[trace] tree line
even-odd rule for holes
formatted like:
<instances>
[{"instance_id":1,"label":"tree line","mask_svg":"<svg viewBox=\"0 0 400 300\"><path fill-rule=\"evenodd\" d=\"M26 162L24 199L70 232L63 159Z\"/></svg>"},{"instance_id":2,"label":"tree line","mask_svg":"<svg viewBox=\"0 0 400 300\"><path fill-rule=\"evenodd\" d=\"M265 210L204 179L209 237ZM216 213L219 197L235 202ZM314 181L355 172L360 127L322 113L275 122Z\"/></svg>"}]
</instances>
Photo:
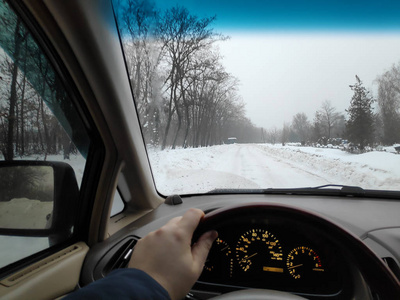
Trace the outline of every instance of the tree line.
<instances>
[{"instance_id":1,"label":"tree line","mask_svg":"<svg viewBox=\"0 0 400 300\"><path fill-rule=\"evenodd\" d=\"M367 147L372 147L378 145L384 145L389 146L400 142L400 62L396 65L392 65L391 69L378 76L375 82L378 86L378 91L376 99L364 85L360 78L356 75L356 82L348 87L353 91L353 95L350 100L349 107L345 112L338 112L329 100L325 100L320 107L315 113L314 119L310 121L305 113L297 113L293 118L291 123L285 123L281 129L274 128L265 131L263 142L274 143L301 142L303 145L308 144L318 144L322 145L333 144L341 144L344 139L352 144L356 148L362 151Z\"/></svg>"},{"instance_id":2,"label":"tree line","mask_svg":"<svg viewBox=\"0 0 400 300\"><path fill-rule=\"evenodd\" d=\"M244 142L251 142L260 135L258 130L245 115L244 105L237 92L237 79L225 71L218 51L214 46L215 42L226 38L209 28L215 17L201 18L191 15L184 7L175 7L162 13L156 12L155 8L146 1L126 1L119 16L123 21L122 33L126 52L133 93L145 138L148 143L164 147L189 146L203 146L222 143L227 137L234 135ZM34 155L47 159L48 155L63 154L65 158L69 158L70 153L80 151L84 156L88 150L89 138L71 100L65 90L63 84L34 38L4 1L0 0L0 87L0 154L6 160Z\"/></svg>"},{"instance_id":3,"label":"tree line","mask_svg":"<svg viewBox=\"0 0 400 300\"><path fill-rule=\"evenodd\" d=\"M5 160L12 160L18 156L22 157L32 155L38 155L45 159L51 154L58 154L63 153L65 158L69 158L70 151L77 151L76 145L83 155L87 153L89 142L84 126L69 96L66 92L62 81L35 40L18 17L10 8L5 1L0 1L0 61L0 153ZM71 137L73 137L75 145L71 143Z\"/></svg>"},{"instance_id":4,"label":"tree line","mask_svg":"<svg viewBox=\"0 0 400 300\"><path fill-rule=\"evenodd\" d=\"M163 149L167 147L196 147L220 144L233 135L243 142L260 141L260 132L246 116L243 102L237 91L239 80L227 72L222 64L221 56L215 43L229 38L218 33L211 27L216 18L215 16L201 18L190 13L185 7L177 6L161 11L148 1L127 0L118 4L116 13L131 81L134 96L146 143L159 146Z\"/></svg>"},{"instance_id":5,"label":"tree line","mask_svg":"<svg viewBox=\"0 0 400 300\"><path fill-rule=\"evenodd\" d=\"M311 120L303 113L297 113L290 122L282 126L268 129L254 126L246 115L244 103L238 92L239 81L224 68L216 42L229 39L211 28L216 16L201 18L192 14L185 7L177 6L160 11L148 0L126 0L117 6L116 14L127 63L134 98L146 143L165 149L169 147L200 147L224 143L231 136L243 143L283 143L292 142L329 144L344 138L361 148L375 144L389 145L400 142L400 63L377 77L378 92L375 99L358 78L349 87L354 93L346 112L338 112L330 101L324 101ZM6 160L11 160L15 157L36 154L46 155L63 153L66 159L71 151L78 151L70 141L71 136L81 152L87 153L88 139L82 123L60 80L35 41L12 11L4 9L6 3L1 0L0 21L1 30L0 39L0 146L1 153Z\"/></svg>"}]
</instances>

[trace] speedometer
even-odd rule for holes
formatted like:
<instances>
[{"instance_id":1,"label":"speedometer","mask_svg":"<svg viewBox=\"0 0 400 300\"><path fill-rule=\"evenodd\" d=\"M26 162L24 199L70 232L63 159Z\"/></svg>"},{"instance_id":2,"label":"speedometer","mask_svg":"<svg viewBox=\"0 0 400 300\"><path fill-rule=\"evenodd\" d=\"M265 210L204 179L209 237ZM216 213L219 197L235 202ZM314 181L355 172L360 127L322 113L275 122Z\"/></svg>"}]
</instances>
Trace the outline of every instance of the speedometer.
<instances>
[{"instance_id":1,"label":"speedometer","mask_svg":"<svg viewBox=\"0 0 400 300\"><path fill-rule=\"evenodd\" d=\"M240 236L235 249L236 257L238 263L241 269L246 272L250 270L254 271L283 273L283 268L282 263L283 257L282 248L277 238L270 232L264 229L251 229Z\"/></svg>"}]
</instances>

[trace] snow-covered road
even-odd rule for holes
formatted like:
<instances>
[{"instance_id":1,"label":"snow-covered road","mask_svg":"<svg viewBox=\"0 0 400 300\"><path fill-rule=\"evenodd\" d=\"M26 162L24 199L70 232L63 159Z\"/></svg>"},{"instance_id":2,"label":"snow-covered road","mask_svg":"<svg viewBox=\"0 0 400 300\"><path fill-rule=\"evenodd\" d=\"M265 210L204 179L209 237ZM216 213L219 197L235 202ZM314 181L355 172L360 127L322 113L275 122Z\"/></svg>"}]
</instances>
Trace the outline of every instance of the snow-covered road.
<instances>
[{"instance_id":1,"label":"snow-covered road","mask_svg":"<svg viewBox=\"0 0 400 300\"><path fill-rule=\"evenodd\" d=\"M229 147L226 152L222 154L214 169L217 171L236 174L252 183L252 187L259 188L272 187L282 187L305 186L311 181L321 184L328 183L322 177L312 173L311 171L304 170L295 166L290 160L273 156L268 150L269 148L262 147L261 145L245 144L238 144L233 147Z\"/></svg>"},{"instance_id":2,"label":"snow-covered road","mask_svg":"<svg viewBox=\"0 0 400 300\"><path fill-rule=\"evenodd\" d=\"M298 187L315 186L332 183L337 184L355 185L372 189L385 189L400 190L400 184L400 155L384 152L371 152L359 155L351 154L337 149L285 146L275 146L263 144L234 144L192 149L182 149L159 151L149 151L150 159L157 187L163 194L180 193L196 193L205 192L218 188L267 188Z\"/></svg>"}]
</instances>

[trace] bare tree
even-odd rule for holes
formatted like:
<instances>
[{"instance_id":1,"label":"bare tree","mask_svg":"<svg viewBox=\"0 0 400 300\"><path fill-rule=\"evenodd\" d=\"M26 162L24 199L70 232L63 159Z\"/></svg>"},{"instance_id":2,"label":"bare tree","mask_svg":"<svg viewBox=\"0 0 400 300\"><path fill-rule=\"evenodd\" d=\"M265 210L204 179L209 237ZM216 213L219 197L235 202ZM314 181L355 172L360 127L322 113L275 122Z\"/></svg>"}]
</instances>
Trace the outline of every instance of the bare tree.
<instances>
[{"instance_id":1,"label":"bare tree","mask_svg":"<svg viewBox=\"0 0 400 300\"><path fill-rule=\"evenodd\" d=\"M281 142L283 146L285 145L289 138L290 129L290 125L286 123L284 123L283 126L281 133Z\"/></svg>"},{"instance_id":2,"label":"bare tree","mask_svg":"<svg viewBox=\"0 0 400 300\"><path fill-rule=\"evenodd\" d=\"M156 32L158 13L153 2L146 0L127 0L121 2L118 6L116 13L121 34L126 59L130 76L133 94L142 126L142 131L146 138L153 140L158 140L158 135L154 132L159 130L160 126L160 112L162 99L160 95L160 91L161 87L158 69L161 61L162 49L161 45L155 36Z\"/></svg>"},{"instance_id":3,"label":"bare tree","mask_svg":"<svg viewBox=\"0 0 400 300\"><path fill-rule=\"evenodd\" d=\"M390 145L400 141L400 130L399 132L400 124L400 62L396 65L393 65L391 69L377 78L378 86L378 96L377 101L378 101L380 117L383 127L383 132L382 143Z\"/></svg>"},{"instance_id":4,"label":"bare tree","mask_svg":"<svg viewBox=\"0 0 400 300\"><path fill-rule=\"evenodd\" d=\"M12 35L14 38L9 46L10 50L13 60L11 81L9 102L8 119L8 128L6 136L7 140L6 147L2 149L3 154L6 160L13 160L14 156L14 138L16 119L16 109L18 97L17 94L17 85L19 70L18 66L20 62L21 56L21 49L23 42L26 38L27 32L23 27L20 20L17 18L4 19L2 18L1 22L4 25L8 24L11 25L9 28L14 31Z\"/></svg>"},{"instance_id":5,"label":"bare tree","mask_svg":"<svg viewBox=\"0 0 400 300\"><path fill-rule=\"evenodd\" d=\"M44 155L45 160L48 153L57 153L57 143L60 143L60 127L56 119L66 128L69 137L73 135L78 144L87 150L89 143L83 123L75 112L75 108L72 102L67 99L67 95L61 81L58 77L34 39L24 27L20 19L10 10L0 11L0 23L4 30L0 30L0 43L3 50L0 59L0 79L2 84L0 110L0 146L5 160L12 160L16 155L35 154ZM74 124L73 130L69 124Z\"/></svg>"},{"instance_id":6,"label":"bare tree","mask_svg":"<svg viewBox=\"0 0 400 300\"><path fill-rule=\"evenodd\" d=\"M275 127L274 127L268 131L268 139L269 143L273 144L277 143L279 136L279 130Z\"/></svg>"},{"instance_id":7,"label":"bare tree","mask_svg":"<svg viewBox=\"0 0 400 300\"><path fill-rule=\"evenodd\" d=\"M210 27L216 17L200 18L191 14L186 8L178 6L160 12L147 0L128 0L123 2L116 13L118 20L132 84L133 93L144 135L147 143L158 144L159 139L162 139L161 146L163 150L168 144L174 148L180 144L184 147L195 147L221 143L233 129L243 126L244 130L252 131L255 127L245 117L244 105L237 93L238 81L223 68L218 50L214 46L214 42L227 38L218 34Z\"/></svg>"},{"instance_id":8,"label":"bare tree","mask_svg":"<svg viewBox=\"0 0 400 300\"><path fill-rule=\"evenodd\" d=\"M297 113L294 117L293 116L292 127L294 131L297 135L299 141L304 145L308 140L310 136L310 132L311 126L305 113Z\"/></svg>"},{"instance_id":9,"label":"bare tree","mask_svg":"<svg viewBox=\"0 0 400 300\"><path fill-rule=\"evenodd\" d=\"M208 27L215 19L215 17L205 18L199 18L190 14L186 8L177 6L165 11L163 15L159 18L157 29L157 38L162 42L162 48L165 52L165 59L168 66L169 70L165 83L166 91L168 91L169 96L167 124L166 124L162 148L165 148L173 114L176 113L178 122L174 140L172 146L174 149L183 121L183 109L186 98L186 88L183 83L184 78L186 77L190 68L190 60L195 54L195 53L212 45L216 40L222 38Z\"/></svg>"},{"instance_id":10,"label":"bare tree","mask_svg":"<svg viewBox=\"0 0 400 300\"><path fill-rule=\"evenodd\" d=\"M322 105L321 109L316 112L315 121L319 125L322 130L322 134L328 139L332 137L332 131L335 126L336 126L340 118L340 115L332 105L330 101L329 100L325 100Z\"/></svg>"}]
</instances>

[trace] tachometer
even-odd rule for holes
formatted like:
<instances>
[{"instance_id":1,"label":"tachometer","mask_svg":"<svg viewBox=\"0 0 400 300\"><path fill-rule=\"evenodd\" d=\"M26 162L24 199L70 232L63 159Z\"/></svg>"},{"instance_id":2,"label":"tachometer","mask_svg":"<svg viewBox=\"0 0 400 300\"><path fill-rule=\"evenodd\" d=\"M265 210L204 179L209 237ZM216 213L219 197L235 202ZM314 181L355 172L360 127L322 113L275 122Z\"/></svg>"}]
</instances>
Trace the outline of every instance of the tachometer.
<instances>
[{"instance_id":1,"label":"tachometer","mask_svg":"<svg viewBox=\"0 0 400 300\"><path fill-rule=\"evenodd\" d=\"M284 273L282 263L283 257L282 248L277 238L270 232L264 229L251 229L243 234L239 239L236 246L236 259L241 269L246 272L249 270L255 271Z\"/></svg>"},{"instance_id":2,"label":"tachometer","mask_svg":"<svg viewBox=\"0 0 400 300\"><path fill-rule=\"evenodd\" d=\"M293 278L298 279L305 277L311 273L320 272L325 272L321 262L320 258L314 250L308 247L300 246L301 247L294 248L288 255L286 263L289 272Z\"/></svg>"}]
</instances>

